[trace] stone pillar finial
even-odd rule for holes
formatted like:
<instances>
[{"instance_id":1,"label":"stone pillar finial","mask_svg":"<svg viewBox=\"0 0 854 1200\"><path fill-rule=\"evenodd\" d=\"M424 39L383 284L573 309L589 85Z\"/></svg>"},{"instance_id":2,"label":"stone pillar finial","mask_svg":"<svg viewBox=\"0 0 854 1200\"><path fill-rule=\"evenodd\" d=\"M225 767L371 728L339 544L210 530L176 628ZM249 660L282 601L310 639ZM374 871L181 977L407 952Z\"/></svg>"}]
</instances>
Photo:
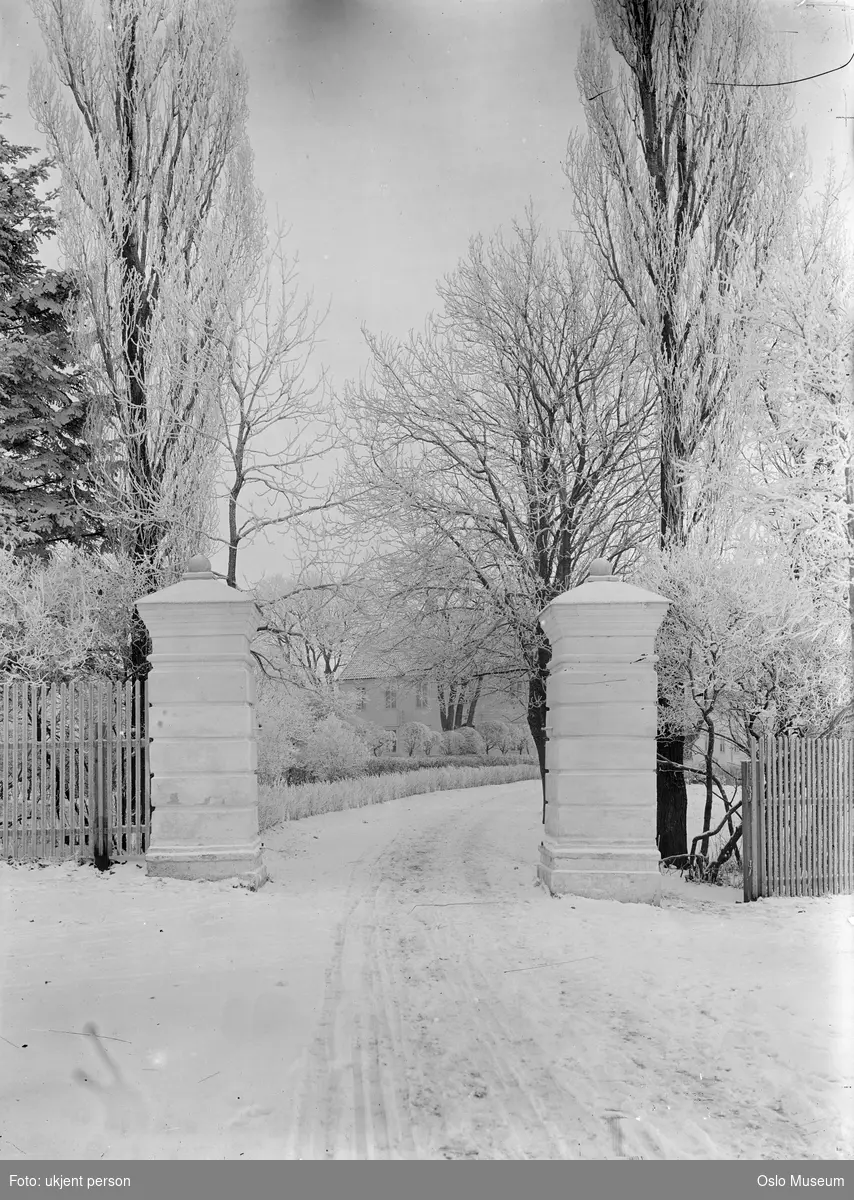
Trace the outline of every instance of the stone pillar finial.
<instances>
[{"instance_id":1,"label":"stone pillar finial","mask_svg":"<svg viewBox=\"0 0 854 1200\"><path fill-rule=\"evenodd\" d=\"M612 573L611 565L607 559L603 558L596 558L591 562L588 574L588 579L595 579L597 582L609 580L618 580L619 577Z\"/></svg>"},{"instance_id":2,"label":"stone pillar finial","mask_svg":"<svg viewBox=\"0 0 854 1200\"><path fill-rule=\"evenodd\" d=\"M186 570L181 577L184 580L194 580L202 578L215 578L214 574L211 569L211 565L207 557L200 553L196 553L189 559Z\"/></svg>"}]
</instances>

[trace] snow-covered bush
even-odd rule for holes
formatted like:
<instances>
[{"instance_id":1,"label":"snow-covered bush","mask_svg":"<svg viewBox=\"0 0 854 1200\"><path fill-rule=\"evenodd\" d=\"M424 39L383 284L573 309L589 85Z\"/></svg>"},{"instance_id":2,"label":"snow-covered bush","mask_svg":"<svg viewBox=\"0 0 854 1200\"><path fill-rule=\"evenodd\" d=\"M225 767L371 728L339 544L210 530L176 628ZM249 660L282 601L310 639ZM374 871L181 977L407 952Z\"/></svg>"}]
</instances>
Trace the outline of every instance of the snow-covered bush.
<instances>
[{"instance_id":1,"label":"snow-covered bush","mask_svg":"<svg viewBox=\"0 0 854 1200\"><path fill-rule=\"evenodd\" d=\"M513 735L508 725L505 721L499 719L480 721L476 728L483 740L487 755L492 748L504 753L508 752Z\"/></svg>"},{"instance_id":2,"label":"snow-covered bush","mask_svg":"<svg viewBox=\"0 0 854 1200\"><path fill-rule=\"evenodd\" d=\"M349 721L357 735L367 748L371 756L378 757L391 751L394 740L394 733L374 723L361 720L357 718Z\"/></svg>"},{"instance_id":3,"label":"snow-covered bush","mask_svg":"<svg viewBox=\"0 0 854 1200\"><path fill-rule=\"evenodd\" d=\"M467 755L484 755L486 751L484 740L475 728L466 725L455 732L459 735L458 741L459 749L456 753Z\"/></svg>"},{"instance_id":4,"label":"snow-covered bush","mask_svg":"<svg viewBox=\"0 0 854 1200\"><path fill-rule=\"evenodd\" d=\"M431 730L425 744L424 751L425 755L437 755L442 753L443 745L443 735L440 731Z\"/></svg>"},{"instance_id":5,"label":"snow-covered bush","mask_svg":"<svg viewBox=\"0 0 854 1200\"><path fill-rule=\"evenodd\" d=\"M286 686L259 674L257 689L256 712L258 720L258 767L259 783L271 784L286 778L288 772L294 765L299 748L304 745L316 723L318 714L313 710L310 694L302 690Z\"/></svg>"},{"instance_id":6,"label":"snow-covered bush","mask_svg":"<svg viewBox=\"0 0 854 1200\"><path fill-rule=\"evenodd\" d=\"M55 547L47 560L16 558L9 550L0 550L0 673L37 682L57 682L78 677L125 678L129 673L131 632L136 600L147 592L141 570L124 554L94 554L75 547Z\"/></svg>"},{"instance_id":7,"label":"snow-covered bush","mask_svg":"<svg viewBox=\"0 0 854 1200\"><path fill-rule=\"evenodd\" d=\"M330 714L318 724L295 755L294 766L308 779L316 781L330 781L363 774L370 756L369 750L352 725L342 720L334 714Z\"/></svg>"},{"instance_id":8,"label":"snow-covered bush","mask_svg":"<svg viewBox=\"0 0 854 1200\"><path fill-rule=\"evenodd\" d=\"M397 742L398 750L402 751L411 757L423 754L432 731L425 724L415 721L404 723L397 731Z\"/></svg>"},{"instance_id":9,"label":"snow-covered bush","mask_svg":"<svg viewBox=\"0 0 854 1200\"><path fill-rule=\"evenodd\" d=\"M462 753L461 745L461 741L458 730L444 730L441 735L441 745L439 751L443 756L454 756Z\"/></svg>"}]
</instances>

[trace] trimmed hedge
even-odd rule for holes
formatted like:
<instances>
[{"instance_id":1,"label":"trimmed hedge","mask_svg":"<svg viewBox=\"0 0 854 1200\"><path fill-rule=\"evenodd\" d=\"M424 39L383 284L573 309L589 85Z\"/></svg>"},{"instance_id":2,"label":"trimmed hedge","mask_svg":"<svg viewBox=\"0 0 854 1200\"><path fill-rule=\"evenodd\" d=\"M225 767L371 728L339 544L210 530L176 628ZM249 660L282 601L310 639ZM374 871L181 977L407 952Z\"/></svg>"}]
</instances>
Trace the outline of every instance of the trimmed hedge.
<instances>
[{"instance_id":1,"label":"trimmed hedge","mask_svg":"<svg viewBox=\"0 0 854 1200\"><path fill-rule=\"evenodd\" d=\"M354 770L338 777L342 779L355 779L381 776L442 767L479 767L531 765L537 762L532 756L475 755L412 757L393 757L369 758L363 769ZM281 776L275 777L259 773L259 783L268 786L277 786L283 783L286 787L296 787L317 781L311 772L304 765L294 764Z\"/></svg>"},{"instance_id":2,"label":"trimmed hedge","mask_svg":"<svg viewBox=\"0 0 854 1200\"><path fill-rule=\"evenodd\" d=\"M464 755L466 756L435 756L416 758L389 758L375 759L368 762L365 772L365 776L377 776L403 773L408 771L446 767L463 767L512 766L534 764L535 760L528 756L486 756Z\"/></svg>"},{"instance_id":3,"label":"trimmed hedge","mask_svg":"<svg viewBox=\"0 0 854 1200\"><path fill-rule=\"evenodd\" d=\"M531 762L498 767L494 762L488 765L432 767L419 771L400 770L381 779L364 778L323 783L309 783L299 787L259 787L259 817L262 831L273 829L285 822L325 813L372 805L407 796L419 795L427 797L439 791L473 788L539 779L539 769Z\"/></svg>"}]
</instances>

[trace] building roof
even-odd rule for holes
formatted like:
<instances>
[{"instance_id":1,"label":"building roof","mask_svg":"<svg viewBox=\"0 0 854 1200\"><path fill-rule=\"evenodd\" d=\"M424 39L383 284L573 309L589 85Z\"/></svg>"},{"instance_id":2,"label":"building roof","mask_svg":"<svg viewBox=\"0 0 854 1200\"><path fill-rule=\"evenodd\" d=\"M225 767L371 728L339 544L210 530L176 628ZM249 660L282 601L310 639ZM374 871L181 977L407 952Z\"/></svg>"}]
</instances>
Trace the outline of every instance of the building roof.
<instances>
[{"instance_id":1,"label":"building roof","mask_svg":"<svg viewBox=\"0 0 854 1200\"><path fill-rule=\"evenodd\" d=\"M342 672L340 678L343 681L376 680L399 680L406 677L407 671L404 655L399 652L381 650L376 647L365 647L357 650L348 665Z\"/></svg>"}]
</instances>

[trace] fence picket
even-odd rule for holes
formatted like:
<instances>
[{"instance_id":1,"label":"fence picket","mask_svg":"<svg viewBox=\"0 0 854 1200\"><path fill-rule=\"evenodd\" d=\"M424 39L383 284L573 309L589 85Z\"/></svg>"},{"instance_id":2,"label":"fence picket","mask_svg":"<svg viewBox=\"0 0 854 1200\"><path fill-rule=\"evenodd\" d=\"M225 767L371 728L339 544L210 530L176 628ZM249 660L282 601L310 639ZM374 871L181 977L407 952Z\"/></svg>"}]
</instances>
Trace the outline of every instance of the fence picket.
<instances>
[{"instance_id":1,"label":"fence picket","mask_svg":"<svg viewBox=\"0 0 854 1200\"><path fill-rule=\"evenodd\" d=\"M784 863L783 869L784 887L784 894L790 897L793 893L791 853L791 826L792 816L791 812L789 746L789 738L782 738L780 742L781 776L781 785L780 806L782 811L783 831L783 842L782 851Z\"/></svg>"},{"instance_id":2,"label":"fence picket","mask_svg":"<svg viewBox=\"0 0 854 1200\"><path fill-rule=\"evenodd\" d=\"M801 894L801 876L799 846L800 815L799 794L799 777L797 757L797 739L788 738L791 781L792 826L793 894L797 896Z\"/></svg>"},{"instance_id":3,"label":"fence picket","mask_svg":"<svg viewBox=\"0 0 854 1200\"><path fill-rule=\"evenodd\" d=\"M832 833L833 888L834 894L839 894L840 888L839 855L841 847L840 813L841 809L838 782L838 743L834 741L831 745L830 768L832 816Z\"/></svg>"},{"instance_id":4,"label":"fence picket","mask_svg":"<svg viewBox=\"0 0 854 1200\"><path fill-rule=\"evenodd\" d=\"M56 734L56 684L52 681L49 691L50 704L49 749L49 777L48 800L50 811L50 857L55 859L57 852L57 788L56 771L57 759L55 738Z\"/></svg>"},{"instance_id":5,"label":"fence picket","mask_svg":"<svg viewBox=\"0 0 854 1200\"><path fill-rule=\"evenodd\" d=\"M2 685L2 726L3 730L2 753L2 777L0 781L2 788L3 845L5 850L6 842L10 826L9 779L8 752L10 743L8 719L8 684L4 681ZM14 830L14 824L10 827Z\"/></svg>"},{"instance_id":6,"label":"fence picket","mask_svg":"<svg viewBox=\"0 0 854 1200\"><path fill-rule=\"evenodd\" d=\"M751 853L750 834L750 821L749 776L749 763L742 761L740 768L741 773L740 784L742 807L742 829L743 899L746 903L751 899L750 892Z\"/></svg>"},{"instance_id":7,"label":"fence picket","mask_svg":"<svg viewBox=\"0 0 854 1200\"><path fill-rule=\"evenodd\" d=\"M771 767L772 786L767 801L770 810L773 814L772 830L773 868L769 881L771 894L776 894L780 887L780 850L781 836L780 807L778 803L779 788L778 773L778 747L775 741L769 739L769 763Z\"/></svg>"},{"instance_id":8,"label":"fence picket","mask_svg":"<svg viewBox=\"0 0 854 1200\"><path fill-rule=\"evenodd\" d=\"M854 806L851 802L851 798L854 793L854 740L845 747L847 751L844 756L845 768L845 794L847 799L845 815L846 819L846 826L845 849L847 868L847 878L846 893L854 892Z\"/></svg>"},{"instance_id":9,"label":"fence picket","mask_svg":"<svg viewBox=\"0 0 854 1200\"><path fill-rule=\"evenodd\" d=\"M816 759L817 789L820 819L821 877L821 884L822 894L826 894L829 885L828 872L827 817L825 777L824 765L817 742L814 740Z\"/></svg>"},{"instance_id":10,"label":"fence picket","mask_svg":"<svg viewBox=\"0 0 854 1200\"><path fill-rule=\"evenodd\" d=\"M804 739L805 777L805 794L808 818L808 851L809 895L815 895L815 885L817 861L816 852L816 833L812 764L811 745L808 739Z\"/></svg>"}]
</instances>

